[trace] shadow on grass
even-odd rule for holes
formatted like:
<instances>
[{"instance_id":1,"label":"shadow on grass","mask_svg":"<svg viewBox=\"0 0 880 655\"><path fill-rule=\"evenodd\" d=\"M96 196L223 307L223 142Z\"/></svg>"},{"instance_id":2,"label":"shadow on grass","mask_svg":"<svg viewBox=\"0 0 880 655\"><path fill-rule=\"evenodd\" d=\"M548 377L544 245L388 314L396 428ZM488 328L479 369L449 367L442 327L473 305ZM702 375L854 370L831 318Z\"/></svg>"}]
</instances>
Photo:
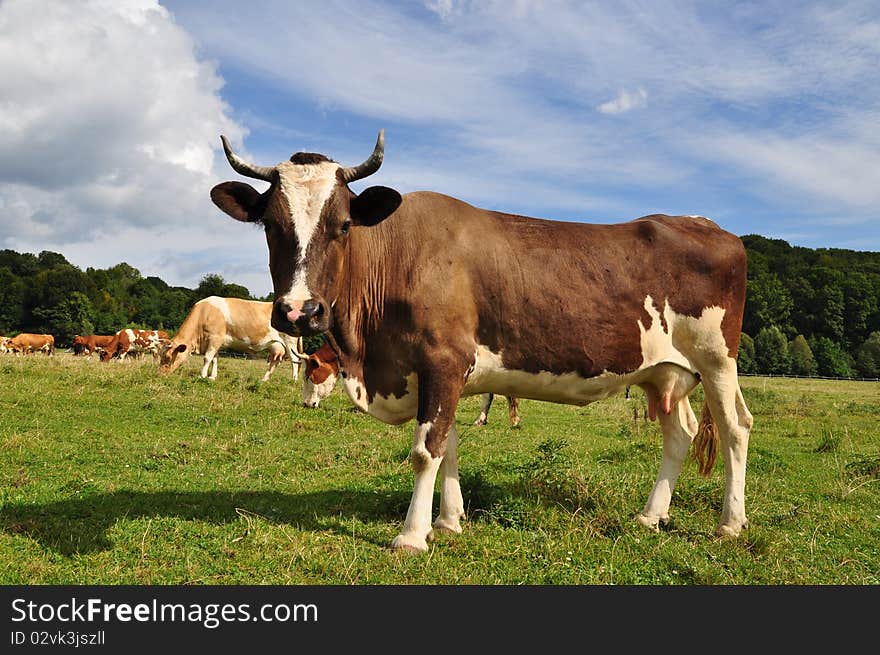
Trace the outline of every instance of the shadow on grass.
<instances>
[{"instance_id":1,"label":"shadow on grass","mask_svg":"<svg viewBox=\"0 0 880 655\"><path fill-rule=\"evenodd\" d=\"M341 534L351 535L351 528L326 520L338 517L344 519L357 518L367 522L382 520L402 522L411 495L408 491L378 493L373 491L333 490L299 494L287 494L268 491L150 492L121 490L110 493L100 493L43 504L8 504L0 512L0 529L8 533L27 536L45 547L67 556L111 549L113 545L107 536L107 530L121 518L167 517L210 522L220 525L239 521L241 511L261 516L271 523L294 525L303 530L333 530Z\"/></svg>"}]
</instances>

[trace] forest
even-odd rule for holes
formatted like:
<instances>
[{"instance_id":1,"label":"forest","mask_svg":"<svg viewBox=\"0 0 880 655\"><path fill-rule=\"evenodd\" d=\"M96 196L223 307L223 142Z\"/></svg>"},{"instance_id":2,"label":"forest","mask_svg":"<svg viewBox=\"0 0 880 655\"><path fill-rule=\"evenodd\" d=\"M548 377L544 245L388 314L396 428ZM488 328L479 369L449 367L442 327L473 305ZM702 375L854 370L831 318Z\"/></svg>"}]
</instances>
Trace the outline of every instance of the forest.
<instances>
[{"instance_id":1,"label":"forest","mask_svg":"<svg viewBox=\"0 0 880 655\"><path fill-rule=\"evenodd\" d=\"M880 378L880 253L824 248L814 249L790 245L785 241L751 234L741 237L748 254L748 288L739 359L739 372L747 374L818 376L842 378ZM122 328L162 329L174 333L197 300L212 295L258 300L272 299L252 297L248 289L212 272L205 275L195 289L169 285L157 276L144 276L125 262L106 269L87 268L84 272L61 254L45 250L37 255L0 249L0 334L9 337L21 332L52 333L59 347L66 347L77 334L111 334ZM320 345L321 338L306 340L306 350L311 352Z\"/></svg>"}]
</instances>

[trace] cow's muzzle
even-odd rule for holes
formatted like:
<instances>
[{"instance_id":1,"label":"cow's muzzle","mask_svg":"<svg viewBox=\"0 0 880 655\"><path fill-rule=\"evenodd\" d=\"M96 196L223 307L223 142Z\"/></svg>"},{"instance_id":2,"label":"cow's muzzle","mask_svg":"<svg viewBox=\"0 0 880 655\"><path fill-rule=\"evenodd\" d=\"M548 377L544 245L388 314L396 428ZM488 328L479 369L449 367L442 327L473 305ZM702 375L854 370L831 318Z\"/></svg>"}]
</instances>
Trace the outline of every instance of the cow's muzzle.
<instances>
[{"instance_id":1,"label":"cow's muzzle","mask_svg":"<svg viewBox=\"0 0 880 655\"><path fill-rule=\"evenodd\" d=\"M300 307L293 306L284 300L277 300L274 304L271 321L271 326L282 332L295 336L310 336L322 333L329 329L331 318L328 305L322 300L314 298L304 301Z\"/></svg>"}]
</instances>

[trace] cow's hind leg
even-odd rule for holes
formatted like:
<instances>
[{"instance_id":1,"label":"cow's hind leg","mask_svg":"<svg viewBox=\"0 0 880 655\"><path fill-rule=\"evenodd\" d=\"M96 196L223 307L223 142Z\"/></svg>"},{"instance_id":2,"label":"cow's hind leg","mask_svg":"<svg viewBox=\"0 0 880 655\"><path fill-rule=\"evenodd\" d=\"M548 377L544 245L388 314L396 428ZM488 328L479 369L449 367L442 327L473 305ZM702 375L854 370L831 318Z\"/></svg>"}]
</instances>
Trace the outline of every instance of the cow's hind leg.
<instances>
[{"instance_id":1,"label":"cow's hind leg","mask_svg":"<svg viewBox=\"0 0 880 655\"><path fill-rule=\"evenodd\" d=\"M518 411L519 404L517 398L513 396L507 396L508 405L509 411L509 419L511 426L516 427L520 424L520 417Z\"/></svg>"},{"instance_id":2,"label":"cow's hind leg","mask_svg":"<svg viewBox=\"0 0 880 655\"><path fill-rule=\"evenodd\" d=\"M459 439L455 424L449 428L445 453L440 467L441 477L441 494L439 515L433 524L434 529L457 533L463 532L459 521L465 516L463 498L461 491L458 473L458 445Z\"/></svg>"},{"instance_id":3,"label":"cow's hind leg","mask_svg":"<svg viewBox=\"0 0 880 655\"><path fill-rule=\"evenodd\" d=\"M268 367L261 381L264 382L268 381L275 369L282 360L284 356L285 352L284 346L278 343L272 343L269 348L269 353L267 359Z\"/></svg>"},{"instance_id":4,"label":"cow's hind leg","mask_svg":"<svg viewBox=\"0 0 880 655\"><path fill-rule=\"evenodd\" d=\"M665 525L669 519L668 511L675 485L697 430L697 422L688 398L684 396L668 414L661 412L659 417L663 438L662 459L655 484L642 511L638 514L637 519L641 524L656 531L661 523Z\"/></svg>"},{"instance_id":5,"label":"cow's hind leg","mask_svg":"<svg viewBox=\"0 0 880 655\"><path fill-rule=\"evenodd\" d=\"M203 366L199 375L203 378L216 379L217 373L217 366L216 359L217 351L212 349L207 349L203 357ZM212 362L214 368L213 375L209 377L209 373Z\"/></svg>"},{"instance_id":6,"label":"cow's hind leg","mask_svg":"<svg viewBox=\"0 0 880 655\"><path fill-rule=\"evenodd\" d=\"M478 418L474 421L474 425L486 425L489 411L494 397L492 393L484 393L481 398L481 409Z\"/></svg>"},{"instance_id":7,"label":"cow's hind leg","mask_svg":"<svg viewBox=\"0 0 880 655\"><path fill-rule=\"evenodd\" d=\"M718 537L738 536L743 528L748 527L744 501L746 461L749 438L753 420L752 416L747 408L738 382L736 361L727 357L722 364L709 372L704 372L702 376L706 400L720 438L721 451L724 455L726 484L721 518L715 532Z\"/></svg>"}]
</instances>

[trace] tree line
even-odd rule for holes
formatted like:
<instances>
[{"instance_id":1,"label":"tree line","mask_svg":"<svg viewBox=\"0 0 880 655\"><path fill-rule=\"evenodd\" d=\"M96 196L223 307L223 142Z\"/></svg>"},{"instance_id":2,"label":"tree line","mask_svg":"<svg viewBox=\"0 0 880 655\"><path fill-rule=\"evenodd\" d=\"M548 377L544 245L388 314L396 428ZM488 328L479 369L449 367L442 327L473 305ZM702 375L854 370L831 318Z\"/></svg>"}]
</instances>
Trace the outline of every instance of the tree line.
<instances>
[{"instance_id":1,"label":"tree line","mask_svg":"<svg viewBox=\"0 0 880 655\"><path fill-rule=\"evenodd\" d=\"M739 364L742 373L812 375L880 378L880 253L835 249L794 247L782 240L747 234L742 239L748 253L748 285ZM79 269L60 254L46 250L37 255L0 249L0 334L11 335L20 332L52 333L60 347L68 346L76 334L111 334L122 328L162 329L174 334L196 301L212 295L267 301L272 297L254 298L246 287L225 281L219 274L207 273L195 289L169 285L157 276L143 277L138 270L123 262L107 269ZM320 344L321 338L306 341L306 351L313 352Z\"/></svg>"}]
</instances>

